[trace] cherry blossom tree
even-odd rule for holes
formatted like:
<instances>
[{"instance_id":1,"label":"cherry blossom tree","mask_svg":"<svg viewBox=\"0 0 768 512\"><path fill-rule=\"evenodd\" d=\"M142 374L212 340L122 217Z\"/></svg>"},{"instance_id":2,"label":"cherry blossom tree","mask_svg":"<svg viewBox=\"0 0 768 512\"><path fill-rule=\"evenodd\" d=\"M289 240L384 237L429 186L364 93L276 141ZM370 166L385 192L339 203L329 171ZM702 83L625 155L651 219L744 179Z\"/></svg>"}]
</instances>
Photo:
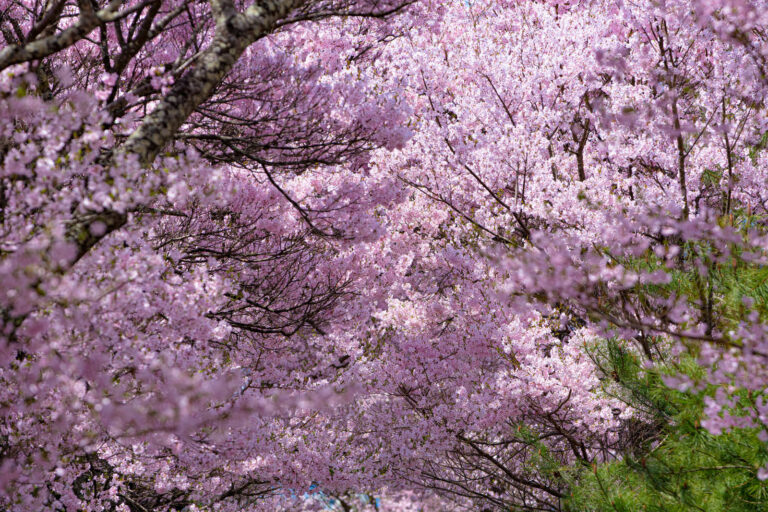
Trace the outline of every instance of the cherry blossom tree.
<instances>
[{"instance_id":1,"label":"cherry blossom tree","mask_svg":"<svg viewBox=\"0 0 768 512\"><path fill-rule=\"evenodd\" d=\"M578 2L479 2L449 7L441 19L442 28L426 25L398 41L398 65L411 70L405 89L414 108L415 135L402 150L381 158L381 165L413 191L388 218L399 221L380 253L398 252L401 287L382 317L387 338L372 390L385 389L411 412L391 414L392 399L384 399L380 416L360 430L366 439L378 431L378 442L397 458L376 463L398 473L395 478L457 499L457 506L503 509L562 510L572 482L562 476L563 466L593 464L620 457L644 412L628 405L623 384L601 370L593 348L607 339L617 340L652 365L670 365L681 350L690 350L709 374L697 382L687 377L669 377L670 386L708 393L704 426L714 434L733 428L765 428L763 397L765 387L764 315L754 306L759 290L742 290L744 310L723 308L727 268L758 268L765 260L762 212L764 124L761 12L757 3L735 7L681 1L628 3Z\"/></svg>"},{"instance_id":2,"label":"cherry blossom tree","mask_svg":"<svg viewBox=\"0 0 768 512\"><path fill-rule=\"evenodd\" d=\"M304 456L294 450L319 409L307 404L332 403L352 391L327 379L349 359L332 338L348 321L343 306L354 294L354 246L378 232L371 210L385 184L366 179L367 155L373 148L401 146L408 135L400 120L408 110L391 95L374 95L365 66L377 59L376 48L401 30L390 19L408 6L404 3L169 3L10 2L2 5L3 171L0 193L3 229L3 366L2 485L6 507L22 509L159 510L200 506L250 507L279 490L305 489L317 473L310 460L316 448L304 444ZM296 458L296 464L278 465L287 456Z\"/></svg>"},{"instance_id":3,"label":"cherry blossom tree","mask_svg":"<svg viewBox=\"0 0 768 512\"><path fill-rule=\"evenodd\" d=\"M668 374L669 387L707 394L703 426L715 435L736 428L755 428L766 438L766 315L759 293L741 290L737 309L722 306L728 268L758 273L765 263L765 1L698 0L471 2L360 0L231 2L12 0L0 3L0 162L0 326L0 506L12 510L463 510L566 510L576 468L595 467L636 448L633 428L653 424L598 354L609 340L653 367L667 368L683 350L699 361L703 375Z\"/></svg>"}]
</instances>

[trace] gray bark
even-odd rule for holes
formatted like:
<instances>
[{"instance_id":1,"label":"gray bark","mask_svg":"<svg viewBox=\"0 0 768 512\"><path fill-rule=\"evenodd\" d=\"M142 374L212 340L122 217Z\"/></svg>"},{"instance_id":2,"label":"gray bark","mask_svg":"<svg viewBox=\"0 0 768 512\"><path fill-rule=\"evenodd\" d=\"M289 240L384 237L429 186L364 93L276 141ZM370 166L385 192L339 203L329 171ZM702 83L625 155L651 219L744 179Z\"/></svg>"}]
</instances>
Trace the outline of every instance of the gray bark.
<instances>
[{"instance_id":1,"label":"gray bark","mask_svg":"<svg viewBox=\"0 0 768 512\"><path fill-rule=\"evenodd\" d=\"M211 4L216 24L215 35L210 45L200 56L192 69L176 81L167 96L161 99L154 109L119 149L118 153L126 156L135 155L143 166L149 166L160 152L176 135L180 127L199 106L211 96L221 81L232 69L239 58L248 46L274 29L278 21L286 17L291 10L301 5L304 0L266 0L255 2L243 13L238 12L229 0L212 0ZM77 260L87 253L100 239L125 225L128 215L105 210L79 219L69 225L68 238L77 245ZM91 227L96 222L105 224L106 230L99 236L93 235Z\"/></svg>"},{"instance_id":2,"label":"gray bark","mask_svg":"<svg viewBox=\"0 0 768 512\"><path fill-rule=\"evenodd\" d=\"M265 0L254 3L243 13L236 12L230 2L213 0L212 9L216 20L216 33L210 45L200 56L192 69L175 83L167 96L163 98L121 148L120 153L135 154L143 165L149 165L166 144L174 137L181 126L200 104L211 96L216 87L231 70L245 49L258 39L271 31L281 19L285 18L290 11L301 4L303 0Z\"/></svg>"},{"instance_id":3,"label":"gray bark","mask_svg":"<svg viewBox=\"0 0 768 512\"><path fill-rule=\"evenodd\" d=\"M114 18L115 12L123 0L112 0L107 7L95 12L87 0L80 0L80 16L77 22L59 33L28 42L8 46L0 50L0 71L12 65L41 59L65 49L79 41L101 24Z\"/></svg>"}]
</instances>

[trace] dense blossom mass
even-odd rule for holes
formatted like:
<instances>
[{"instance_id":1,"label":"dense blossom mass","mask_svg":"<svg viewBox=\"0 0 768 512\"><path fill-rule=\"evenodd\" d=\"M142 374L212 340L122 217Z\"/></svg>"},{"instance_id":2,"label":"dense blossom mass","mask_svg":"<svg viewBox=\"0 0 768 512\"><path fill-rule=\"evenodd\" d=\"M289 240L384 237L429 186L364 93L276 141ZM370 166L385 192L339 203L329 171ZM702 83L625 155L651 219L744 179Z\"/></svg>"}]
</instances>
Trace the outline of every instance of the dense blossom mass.
<instances>
[{"instance_id":1,"label":"dense blossom mass","mask_svg":"<svg viewBox=\"0 0 768 512\"><path fill-rule=\"evenodd\" d=\"M192 0L0 0L0 510L27 511L474 510L563 510L587 478L576 473L666 445L651 407L609 361L618 349L646 372L659 371L666 388L699 397L705 405L694 426L715 437L745 431L755 435L756 461L740 462L759 487L768 473L768 292L765 288L768 204L768 3L764 0L417 0Z\"/></svg>"}]
</instances>

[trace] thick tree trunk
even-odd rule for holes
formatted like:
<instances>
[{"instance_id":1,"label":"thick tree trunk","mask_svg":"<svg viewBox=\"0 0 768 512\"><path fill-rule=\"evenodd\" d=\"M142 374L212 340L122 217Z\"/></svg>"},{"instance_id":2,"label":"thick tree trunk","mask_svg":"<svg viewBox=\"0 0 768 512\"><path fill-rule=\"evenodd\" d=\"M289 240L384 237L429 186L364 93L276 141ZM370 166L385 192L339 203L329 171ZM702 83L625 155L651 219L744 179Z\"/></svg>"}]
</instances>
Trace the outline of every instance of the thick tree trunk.
<instances>
[{"instance_id":1,"label":"thick tree trunk","mask_svg":"<svg viewBox=\"0 0 768 512\"><path fill-rule=\"evenodd\" d=\"M229 0L213 0L211 4L216 23L216 33L209 47L202 53L192 69L175 82L170 91L156 106L118 151L117 155L131 156L135 154L142 166L149 166L160 152L176 135L183 124L196 109L213 94L216 88L232 69L246 48L275 28L277 22L285 18L291 10L301 5L304 0L267 0L254 3L243 13L237 12ZM126 214L109 211L105 211L77 219L68 228L68 238L77 245L77 260L87 253L100 239L125 225L127 218ZM98 222L107 229L98 229L99 235L94 235L93 225Z\"/></svg>"},{"instance_id":2,"label":"thick tree trunk","mask_svg":"<svg viewBox=\"0 0 768 512\"><path fill-rule=\"evenodd\" d=\"M174 137L181 126L202 102L210 97L220 82L231 70L246 48L273 29L276 23L301 4L302 0L268 0L254 3L243 13L239 13L227 2L213 2L213 10L216 17L216 33L212 42L200 57L192 69L175 83L167 96L163 98L121 148L120 152L128 155L135 154L143 165L149 165L166 144Z\"/></svg>"}]
</instances>

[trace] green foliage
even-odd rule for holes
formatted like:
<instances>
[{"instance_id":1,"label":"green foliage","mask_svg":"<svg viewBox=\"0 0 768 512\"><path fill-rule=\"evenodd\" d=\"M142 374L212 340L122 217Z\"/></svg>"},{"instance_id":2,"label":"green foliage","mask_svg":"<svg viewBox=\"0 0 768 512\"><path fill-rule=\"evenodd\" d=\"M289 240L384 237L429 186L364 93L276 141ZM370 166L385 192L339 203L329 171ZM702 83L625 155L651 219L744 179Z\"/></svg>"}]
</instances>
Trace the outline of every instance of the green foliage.
<instances>
[{"instance_id":1,"label":"green foliage","mask_svg":"<svg viewBox=\"0 0 768 512\"><path fill-rule=\"evenodd\" d=\"M717 436L711 435L700 423L704 416L705 397L714 395L718 388L705 384L705 370L696 363L701 341L682 341L687 351L671 357L663 339L649 336L643 339L646 357L665 355L650 369L644 368L639 353L620 340L604 340L590 350L591 357L605 378L602 392L613 395L636 411L636 418L625 420L620 432L614 459L590 465L582 464L560 469L572 493L563 503L564 510L575 512L663 511L668 512L698 511L715 512L768 511L768 482L758 479L758 470L768 464L768 444L760 440L757 429L735 429ZM625 267L642 272L664 271L672 279L664 284L638 284L632 292L635 299L651 315L658 315L650 298L684 297L700 315L690 320L692 325L702 324L709 327L708 332L735 333L739 325L754 311L758 316L751 321L768 322L768 267L753 263L739 244L717 248L706 240L685 242L672 236L662 242L665 250L678 249L668 255L650 250L644 257L621 262ZM766 221L738 208L720 219L721 226L733 226L746 238L750 230L760 229ZM730 387L726 394L738 398L735 414L755 407L755 395L746 390ZM687 376L700 387L682 392L665 385L665 376L674 377ZM739 346L741 340L726 333L726 344Z\"/></svg>"},{"instance_id":2,"label":"green foliage","mask_svg":"<svg viewBox=\"0 0 768 512\"><path fill-rule=\"evenodd\" d=\"M644 418L629 421L623 434L635 432L635 437L626 440L620 459L588 467L568 468L563 472L570 480L572 495L564 502L565 510L576 512L662 511L667 512L699 511L714 512L768 511L768 483L757 479L757 470L768 462L768 449L753 429L742 429L714 437L700 426L705 396L714 390L684 393L666 387L662 375L681 372L696 378L701 372L690 355L684 355L673 365L646 370L641 368L639 358L613 340L594 350L594 359L613 379L618 396L643 412Z\"/></svg>"},{"instance_id":3,"label":"green foliage","mask_svg":"<svg viewBox=\"0 0 768 512\"><path fill-rule=\"evenodd\" d=\"M674 236L664 241L663 246L668 250L676 248L678 256L663 259L650 249L643 257L619 261L629 269L645 272L663 271L672 279L666 284L638 284L633 291L636 298L642 303L647 303L647 297L685 297L701 311L701 316L694 323L705 322L715 331L728 332L747 316L750 311L757 311L761 322L768 322L768 267L754 263L744 254L744 246L732 244L725 248L717 247L706 240L684 242ZM738 207L733 213L720 218L718 222L722 227L731 226L746 240L750 238L750 232L759 231L764 233L765 219ZM754 304L747 308L744 298L751 298Z\"/></svg>"}]
</instances>

